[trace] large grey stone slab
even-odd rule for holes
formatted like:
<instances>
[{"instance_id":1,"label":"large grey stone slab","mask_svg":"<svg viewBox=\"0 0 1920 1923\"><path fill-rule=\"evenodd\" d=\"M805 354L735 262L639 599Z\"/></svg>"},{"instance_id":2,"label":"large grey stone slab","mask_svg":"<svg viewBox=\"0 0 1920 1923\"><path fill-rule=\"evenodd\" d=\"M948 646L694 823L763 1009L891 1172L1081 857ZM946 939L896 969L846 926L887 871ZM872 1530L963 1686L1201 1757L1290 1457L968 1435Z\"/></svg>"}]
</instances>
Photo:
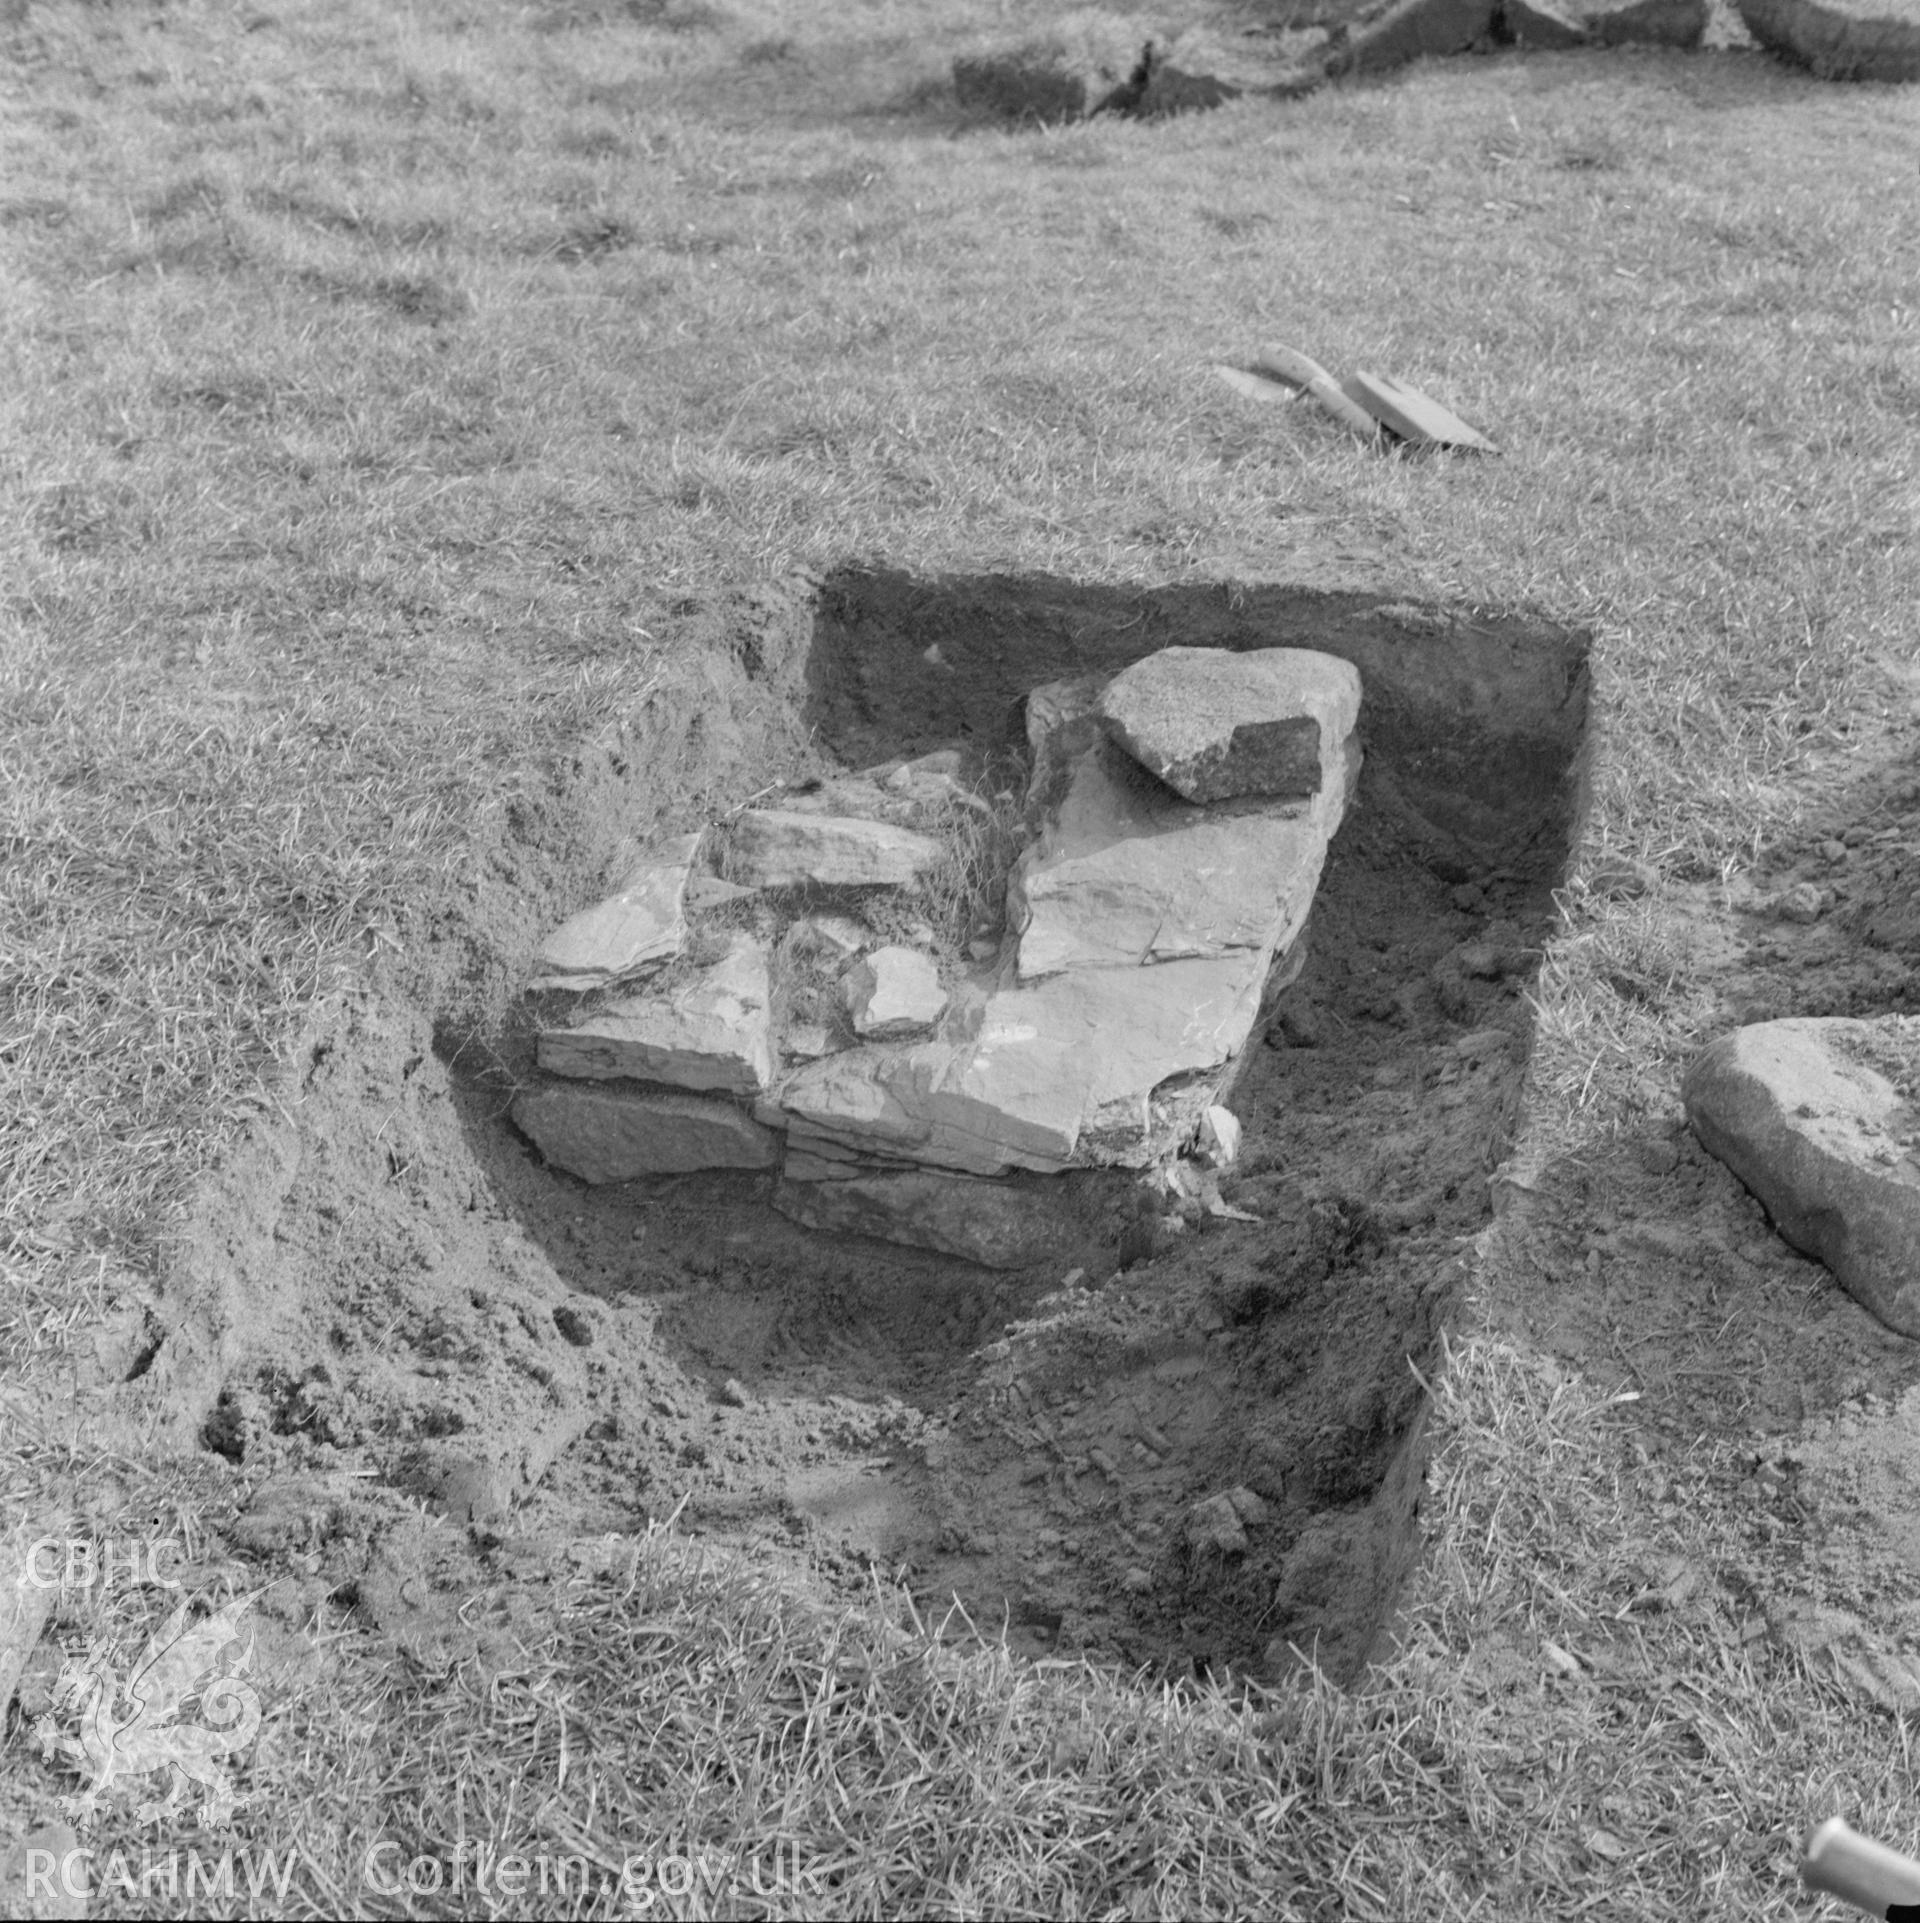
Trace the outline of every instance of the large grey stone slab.
<instances>
[{"instance_id":1,"label":"large grey stone slab","mask_svg":"<svg viewBox=\"0 0 1920 1923\"><path fill-rule=\"evenodd\" d=\"M1083 1076L1062 1045L1042 1035L1021 1035L1018 1046L988 1064L976 1063L974 1042L937 1039L898 1047L868 1047L844 1051L799 1069L781 1088L778 1099L796 1144L832 1141L871 1155L990 1176L1017 1167L1050 1172L1070 1165L1085 1104Z\"/></svg>"},{"instance_id":2,"label":"large grey stone slab","mask_svg":"<svg viewBox=\"0 0 1920 1923\"><path fill-rule=\"evenodd\" d=\"M581 1084L552 1084L525 1090L514 1100L510 1113L515 1124L537 1144L548 1161L595 1185L705 1169L770 1167L778 1161L782 1147L779 1135L757 1123L730 1101L687 1094L667 1094Z\"/></svg>"},{"instance_id":3,"label":"large grey stone slab","mask_svg":"<svg viewBox=\"0 0 1920 1923\"><path fill-rule=\"evenodd\" d=\"M1239 950L1218 958L1172 961L1153 968L1090 968L990 993L963 1032L904 1047L854 1048L800 1068L778 1089L777 1108L795 1122L794 1140L824 1138L865 1152L978 1174L1021 1168L1051 1172L1088 1161L1143 1167L1190 1129L1214 1096L1209 1086L1184 1087L1184 1080L1226 1067L1243 1047L1257 1016L1270 957L1260 950ZM1098 1137L1098 1153L1081 1156L1083 1131ZM1159 1094L1162 1083L1183 1082L1177 1101Z\"/></svg>"},{"instance_id":4,"label":"large grey stone slab","mask_svg":"<svg viewBox=\"0 0 1920 1923\"><path fill-rule=\"evenodd\" d=\"M543 941L536 953L537 972L530 986L587 991L621 979L648 965L678 955L687 933L683 904L691 867L702 839L697 832L660 844L639 862L614 895L570 918Z\"/></svg>"},{"instance_id":5,"label":"large grey stone slab","mask_svg":"<svg viewBox=\"0 0 1920 1923\"><path fill-rule=\"evenodd\" d=\"M938 840L913 830L859 817L822 815L792 810L749 810L734 825L731 855L733 877L751 886L769 888L815 884L825 886L908 886L941 861L944 849Z\"/></svg>"},{"instance_id":6,"label":"large grey stone slab","mask_svg":"<svg viewBox=\"0 0 1920 1923\"><path fill-rule=\"evenodd\" d=\"M1133 758L1191 802L1208 803L1244 796L1309 797L1322 789L1330 754L1354 732L1361 696L1359 672L1342 658L1310 650L1282 649L1247 651L1171 647L1139 660L1113 679L1100 698L1099 711L1114 738Z\"/></svg>"},{"instance_id":7,"label":"large grey stone slab","mask_svg":"<svg viewBox=\"0 0 1920 1923\"><path fill-rule=\"evenodd\" d=\"M1081 966L1131 966L1218 955L1237 948L1273 948L1291 941L1304 923L1345 798L1344 773L1328 792L1324 806L1221 812L1185 805L1111 746L1100 745L1081 758L1055 820L1018 863L1009 888L1009 925L1020 931L1017 969L1023 983Z\"/></svg>"},{"instance_id":8,"label":"large grey stone slab","mask_svg":"<svg viewBox=\"0 0 1920 1923\"><path fill-rule=\"evenodd\" d=\"M862 1235L957 1256L988 1268L1006 1270L1030 1267L1057 1257L1070 1242L1056 1200L1033 1189L915 1170L904 1174L862 1174L841 1180L785 1181L775 1195L775 1206L791 1219L816 1230Z\"/></svg>"},{"instance_id":9,"label":"large grey stone slab","mask_svg":"<svg viewBox=\"0 0 1920 1923\"><path fill-rule=\"evenodd\" d=\"M1843 1286L1887 1327L1920 1338L1920 1114L1908 1093L1920 1082L1920 1018L1885 1017L1875 1021L1808 1017L1749 1025L1715 1041L1688 1067L1682 1094L1697 1137L1761 1200L1784 1239L1827 1265Z\"/></svg>"},{"instance_id":10,"label":"large grey stone slab","mask_svg":"<svg viewBox=\"0 0 1920 1923\"><path fill-rule=\"evenodd\" d=\"M723 958L666 994L630 997L611 1004L575 1027L542 1031L537 1041L538 1064L550 1072L576 1078L652 1081L692 1090L755 1096L770 1083L775 1068L770 1026L771 987L768 951L762 943L745 934L736 938Z\"/></svg>"},{"instance_id":11,"label":"large grey stone slab","mask_svg":"<svg viewBox=\"0 0 1920 1923\"><path fill-rule=\"evenodd\" d=\"M1205 1078L1229 1068L1255 1026L1271 956L1265 951L1236 950L1218 957L1177 960L1146 969L1084 969L1003 991L988 1002L979 1040L959 1084L981 1102L996 1106L1025 1087L1030 1034L1061 1058L1062 1090L1081 1094L1074 1160L1143 1167L1169 1153L1213 1098Z\"/></svg>"}]
</instances>

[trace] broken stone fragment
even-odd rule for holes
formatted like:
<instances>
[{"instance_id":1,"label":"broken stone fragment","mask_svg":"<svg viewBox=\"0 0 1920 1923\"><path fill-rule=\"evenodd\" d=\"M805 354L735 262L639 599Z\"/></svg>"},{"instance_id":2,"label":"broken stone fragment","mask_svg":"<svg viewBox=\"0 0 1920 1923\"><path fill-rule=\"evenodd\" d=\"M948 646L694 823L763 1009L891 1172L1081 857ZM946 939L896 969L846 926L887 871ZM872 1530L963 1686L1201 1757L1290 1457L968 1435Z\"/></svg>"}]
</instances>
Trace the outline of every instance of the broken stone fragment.
<instances>
[{"instance_id":1,"label":"broken stone fragment","mask_svg":"<svg viewBox=\"0 0 1920 1923\"><path fill-rule=\"evenodd\" d=\"M801 886L909 886L940 862L943 844L931 837L883 822L848 816L815 815L788 810L750 810L735 823L731 853L733 874L739 881L761 888Z\"/></svg>"},{"instance_id":2,"label":"broken stone fragment","mask_svg":"<svg viewBox=\"0 0 1920 1923\"><path fill-rule=\"evenodd\" d=\"M723 958L668 994L636 996L618 1001L571 1028L545 1030L537 1039L537 1057L540 1067L572 1078L652 1081L693 1090L755 1096L770 1083L774 1070L770 1023L769 957L763 943L744 935L735 938Z\"/></svg>"},{"instance_id":3,"label":"broken stone fragment","mask_svg":"<svg viewBox=\"0 0 1920 1923\"><path fill-rule=\"evenodd\" d=\"M788 941L795 953L821 958L832 965L850 961L876 942L877 938L864 924L848 916L823 915L805 918L790 925Z\"/></svg>"},{"instance_id":4,"label":"broken stone fragment","mask_svg":"<svg viewBox=\"0 0 1920 1923\"><path fill-rule=\"evenodd\" d=\"M1238 1158L1243 1134L1241 1123L1229 1108L1216 1104L1205 1109L1197 1134L1197 1151L1201 1160L1211 1167L1218 1169L1230 1167Z\"/></svg>"},{"instance_id":5,"label":"broken stone fragment","mask_svg":"<svg viewBox=\"0 0 1920 1923\"><path fill-rule=\"evenodd\" d=\"M825 1026L817 1023L799 1023L788 1029L782 1041L783 1050L790 1057L803 1060L817 1059L833 1052L836 1045L830 1032Z\"/></svg>"},{"instance_id":6,"label":"broken stone fragment","mask_svg":"<svg viewBox=\"0 0 1920 1923\"><path fill-rule=\"evenodd\" d=\"M865 771L865 777L891 790L906 788L921 778L943 777L957 780L964 765L961 750L950 748L933 751L914 757L892 760Z\"/></svg>"},{"instance_id":7,"label":"broken stone fragment","mask_svg":"<svg viewBox=\"0 0 1920 1923\"><path fill-rule=\"evenodd\" d=\"M1210 803L1245 796L1310 797L1322 791L1335 751L1354 731L1361 698L1360 676L1350 661L1312 650L1272 649L1241 653L1221 649L1168 648L1137 662L1110 681L1097 706L1107 728L1129 755L1191 802Z\"/></svg>"},{"instance_id":8,"label":"broken stone fragment","mask_svg":"<svg viewBox=\"0 0 1920 1923\"><path fill-rule=\"evenodd\" d=\"M1226 1556L1238 1556L1247 1552L1248 1542L1245 1526L1228 1495L1222 1494L1202 1500L1189 1511L1186 1523L1186 1535L1189 1544L1196 1550L1210 1550Z\"/></svg>"},{"instance_id":9,"label":"broken stone fragment","mask_svg":"<svg viewBox=\"0 0 1920 1923\"><path fill-rule=\"evenodd\" d=\"M1786 1241L1825 1264L1848 1292L1890 1329L1920 1338L1920 1116L1908 1094L1920 1078L1920 1017L1883 1017L1869 1022L1840 1017L1791 1019L1750 1025L1714 1041L1689 1066L1681 1093L1700 1142L1758 1197Z\"/></svg>"},{"instance_id":10,"label":"broken stone fragment","mask_svg":"<svg viewBox=\"0 0 1920 1923\"><path fill-rule=\"evenodd\" d=\"M995 1270L1027 1268L1056 1258L1067 1245L1058 1201L1033 1189L918 1171L899 1174L858 1174L846 1180L786 1181L775 1195L775 1208L806 1227L838 1233L862 1235L957 1256Z\"/></svg>"},{"instance_id":11,"label":"broken stone fragment","mask_svg":"<svg viewBox=\"0 0 1920 1923\"><path fill-rule=\"evenodd\" d=\"M1266 1501L1250 1488L1241 1485L1225 1492L1225 1499L1245 1528L1262 1527L1269 1519L1269 1509Z\"/></svg>"},{"instance_id":12,"label":"broken stone fragment","mask_svg":"<svg viewBox=\"0 0 1920 1923\"><path fill-rule=\"evenodd\" d=\"M641 860L613 896L572 917L544 941L536 952L539 971L530 986L585 991L620 979L649 964L678 955L686 936L684 896L701 837L697 832L662 844Z\"/></svg>"},{"instance_id":13,"label":"broken stone fragment","mask_svg":"<svg viewBox=\"0 0 1920 1923\"><path fill-rule=\"evenodd\" d=\"M947 998L931 958L915 949L890 945L873 951L851 968L846 979L847 1006L856 1032L864 1041L898 1040L930 1029L946 1008Z\"/></svg>"},{"instance_id":14,"label":"broken stone fragment","mask_svg":"<svg viewBox=\"0 0 1920 1923\"><path fill-rule=\"evenodd\" d=\"M511 1106L512 1120L537 1144L548 1161L595 1185L702 1169L771 1167L780 1157L780 1137L724 1099L556 1083L522 1091Z\"/></svg>"}]
</instances>

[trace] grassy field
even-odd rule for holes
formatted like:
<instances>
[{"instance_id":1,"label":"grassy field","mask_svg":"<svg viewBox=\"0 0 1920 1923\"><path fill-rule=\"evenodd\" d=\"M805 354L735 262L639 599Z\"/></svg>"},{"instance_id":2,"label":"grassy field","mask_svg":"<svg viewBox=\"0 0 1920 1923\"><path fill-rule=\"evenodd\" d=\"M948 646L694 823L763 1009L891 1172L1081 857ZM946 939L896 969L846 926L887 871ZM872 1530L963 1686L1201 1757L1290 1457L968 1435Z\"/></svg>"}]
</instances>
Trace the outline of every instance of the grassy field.
<instances>
[{"instance_id":1,"label":"grassy field","mask_svg":"<svg viewBox=\"0 0 1920 1923\"><path fill-rule=\"evenodd\" d=\"M13 1505L126 1470L50 1419L79 1349L157 1258L197 1177L272 1098L271 1068L315 1001L368 976L423 996L422 931L459 907L480 825L539 789L579 735L646 686L705 604L740 582L865 556L922 570L1043 569L1103 582L1223 575L1357 579L1485 606L1528 603L1596 633L1598 759L1583 864L1630 854L1676 885L1738 874L1799 824L1887 714L1886 663L1913 663L1920 406L1920 96L1822 86L1749 54L1502 57L1173 122L1009 131L961 127L943 88L952 53L1013 14L880 0L834 13L740 4L99 5L33 0L0 16L0 836L0 1412ZM1649 1544L1692 1563L1746 1555L1715 1493L1732 1441L1704 1437L1682 1470L1649 1477L1622 1404L1485 1330L1467 1329L1439 1391L1440 1445L1402 1653L1349 1696L1311 1679L1247 1702L946 1650L901 1623L897 1598L825 1617L657 1538L626 1572L589 1571L528 1630L525 1673L448 1698L367 1645L333 1649L328 1687L288 1696L256 1769L248 1836L302 1854L288 1912L512 1913L513 1899L370 1891L366 1848L684 1835L689 1810L740 1854L805 1835L832 1887L773 1907L833 1914L1796 1917L1795 1835L1834 1809L1910 1848L1919 1783L1908 1727L1677 1612L1634 1617L1635 1659L1601 1681L1543 1662L1621 1624L1618 1559ZM1722 1012L1690 1000L1627 1014L1594 987L1597 957L1662 940L1659 894L1632 911L1577 894L1545 976L1532 1128L1573 1151L1614 1131ZM1272 340L1420 383L1502 444L1499 461L1380 460L1303 409L1255 409L1207 372ZM6 1730L7 1808L46 1815L53 1783L18 1720ZM658 1729L643 1769L608 1761L618 1718ZM101 1913L170 1912L165 1896L119 1891ZM1492 1646L1536 1652L1508 1679L1473 1659ZM185 1464L167 1485L190 1517L204 1482ZM672 1914L729 1914L696 1890Z\"/></svg>"}]
</instances>

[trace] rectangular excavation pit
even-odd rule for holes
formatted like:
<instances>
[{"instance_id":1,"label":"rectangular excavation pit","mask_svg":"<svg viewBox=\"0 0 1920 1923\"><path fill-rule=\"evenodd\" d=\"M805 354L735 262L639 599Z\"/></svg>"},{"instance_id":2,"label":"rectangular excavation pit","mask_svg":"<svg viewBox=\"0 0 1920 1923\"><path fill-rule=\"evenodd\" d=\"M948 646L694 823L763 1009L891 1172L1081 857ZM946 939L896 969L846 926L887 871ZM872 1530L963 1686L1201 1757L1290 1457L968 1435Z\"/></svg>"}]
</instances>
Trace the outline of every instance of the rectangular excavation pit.
<instances>
[{"instance_id":1,"label":"rectangular excavation pit","mask_svg":"<svg viewBox=\"0 0 1920 1923\"><path fill-rule=\"evenodd\" d=\"M1352 664L1361 679L1359 783L1320 873L1303 949L1236 1064L1227 1103L1244 1128L1239 1158L1220 1170L1161 1153L1154 1182L1123 1163L1050 1174L1042 1154L982 1182L951 1152L856 1181L837 1179L846 1139L770 1113L753 1049L736 1050L699 1093L647 1094L648 1055L603 1056L589 1068L595 1102L655 1104L679 1141L700 1112L732 1117L728 1169L628 1181L596 1166L591 1187L510 1172L496 1125L489 1154L525 1225L576 1286L605 1292L617 1262L578 1254L644 1237L651 1276L687 1278L653 1335L752 1429L757 1406L820 1410L851 1397L907 1407L883 1473L860 1426L796 1465L727 1472L689 1508L726 1530L745 1478L812 1540L905 1566L933 1603L953 1595L1027 1644L1247 1672L1313 1647L1332 1674L1351 1674L1378 1633L1415 1540L1423 1403L1409 1360L1424 1370L1458 1293L1458 1245L1489 1217L1488 1176L1509 1138L1530 1036L1524 996L1579 816L1587 694L1587 637L1540 620L1262 584L1113 589L1034 577L941 579L848 568L795 603L789 618L744 624L731 649L744 679L796 710L813 743L812 781L946 753L971 792L1017 795L1027 775L1026 697L1041 685L1110 676L1165 649L1310 650ZM751 882L792 883L762 836L734 867ZM873 878L857 865L813 905L828 919ZM902 1208L962 1226L898 1245ZM694 831L660 796L662 830ZM995 1273L938 1252L966 1246ZM708 885L735 921L741 897ZM796 1355L781 1330L812 1329Z\"/></svg>"}]
</instances>

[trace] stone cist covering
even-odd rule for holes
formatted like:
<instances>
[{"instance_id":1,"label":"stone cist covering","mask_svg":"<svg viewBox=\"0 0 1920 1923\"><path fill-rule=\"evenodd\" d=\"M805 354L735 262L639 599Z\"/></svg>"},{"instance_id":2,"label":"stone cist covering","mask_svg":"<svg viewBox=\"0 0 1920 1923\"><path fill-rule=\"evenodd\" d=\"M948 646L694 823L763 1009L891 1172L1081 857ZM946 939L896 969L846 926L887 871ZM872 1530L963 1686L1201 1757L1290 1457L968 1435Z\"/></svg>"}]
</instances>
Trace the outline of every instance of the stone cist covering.
<instances>
[{"instance_id":1,"label":"stone cist covering","mask_svg":"<svg viewBox=\"0 0 1920 1923\"><path fill-rule=\"evenodd\" d=\"M852 1181L912 1168L963 1177L1167 1164L1204 1134L1214 1153L1230 1126L1206 1118L1227 1103L1263 1006L1298 966L1300 940L1328 849L1358 778L1359 675L1347 661L1314 651L1168 648L1115 675L1047 685L1028 698L1027 840L1005 881L1005 935L955 955L916 919L915 904L976 800L956 784L957 753L829 780L740 818L728 862L732 932L691 976L682 967L539 1037L539 1065L561 1079L522 1092L513 1114L552 1162L594 1182L678 1171L709 1150L713 1166L780 1166L789 1183ZM679 915L698 856L667 843L617 899L658 900ZM805 1001L792 984L837 969L837 1001ZM608 980L575 942L564 961L575 979ZM633 915L603 916L635 950Z\"/></svg>"}]
</instances>

